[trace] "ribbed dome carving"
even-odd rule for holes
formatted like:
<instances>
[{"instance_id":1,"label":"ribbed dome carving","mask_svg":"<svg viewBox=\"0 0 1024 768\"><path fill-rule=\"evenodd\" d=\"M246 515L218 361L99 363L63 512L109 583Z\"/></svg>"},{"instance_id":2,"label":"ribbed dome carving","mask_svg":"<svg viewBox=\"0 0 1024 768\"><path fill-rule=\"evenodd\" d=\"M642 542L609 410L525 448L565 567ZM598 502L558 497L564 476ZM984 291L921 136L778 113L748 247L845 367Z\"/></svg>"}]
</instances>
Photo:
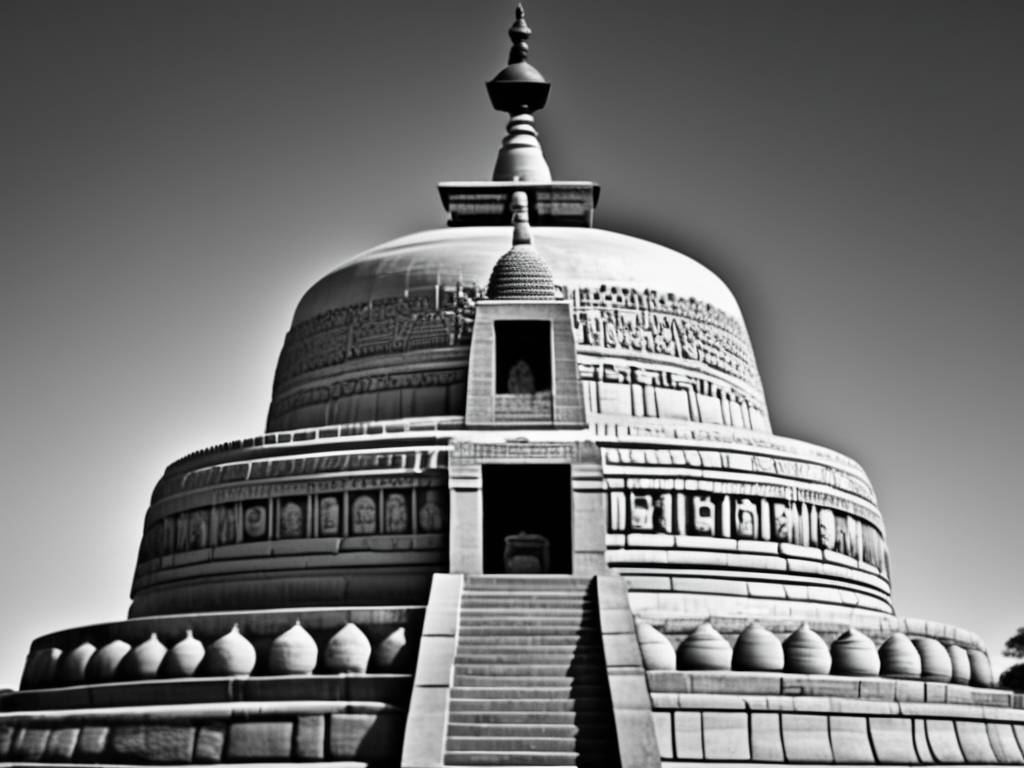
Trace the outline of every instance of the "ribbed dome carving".
<instances>
[{"instance_id":1,"label":"ribbed dome carving","mask_svg":"<svg viewBox=\"0 0 1024 768\"><path fill-rule=\"evenodd\" d=\"M532 245L515 245L497 261L490 276L487 295L489 299L530 300L550 300L555 298L555 291L552 270Z\"/></svg>"}]
</instances>

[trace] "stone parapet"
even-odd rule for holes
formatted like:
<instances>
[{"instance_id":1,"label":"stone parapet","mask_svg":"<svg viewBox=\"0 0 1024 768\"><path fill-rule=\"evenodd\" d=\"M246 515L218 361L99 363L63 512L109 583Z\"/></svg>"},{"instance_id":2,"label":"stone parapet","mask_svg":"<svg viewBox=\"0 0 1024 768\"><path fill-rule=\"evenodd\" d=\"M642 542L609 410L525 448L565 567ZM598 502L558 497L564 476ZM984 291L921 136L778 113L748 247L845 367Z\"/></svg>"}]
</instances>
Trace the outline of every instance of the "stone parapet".
<instances>
[{"instance_id":1,"label":"stone parapet","mask_svg":"<svg viewBox=\"0 0 1024 768\"><path fill-rule=\"evenodd\" d=\"M387 704L368 702L302 702L167 705L163 706L49 711L0 715L0 764L75 763L131 765L135 764L252 763L359 760L365 766L394 765L401 747L405 716L404 710Z\"/></svg>"}]
</instances>

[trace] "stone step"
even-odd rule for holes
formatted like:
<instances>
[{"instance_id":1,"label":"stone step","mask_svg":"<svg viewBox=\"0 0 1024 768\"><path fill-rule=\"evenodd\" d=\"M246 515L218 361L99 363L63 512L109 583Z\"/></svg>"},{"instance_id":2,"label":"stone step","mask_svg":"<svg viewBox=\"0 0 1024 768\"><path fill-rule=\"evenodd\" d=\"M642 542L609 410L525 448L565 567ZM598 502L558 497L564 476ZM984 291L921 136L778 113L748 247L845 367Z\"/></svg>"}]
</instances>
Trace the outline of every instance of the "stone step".
<instances>
[{"instance_id":1,"label":"stone step","mask_svg":"<svg viewBox=\"0 0 1024 768\"><path fill-rule=\"evenodd\" d=\"M577 713L607 713L607 697L595 697L573 698L568 697L554 698L527 697L517 698L458 698L453 695L449 703L449 713L462 712L482 713L486 712Z\"/></svg>"},{"instance_id":2,"label":"stone step","mask_svg":"<svg viewBox=\"0 0 1024 768\"><path fill-rule=\"evenodd\" d=\"M545 592L535 593L504 591L488 591L486 592L464 592L462 596L463 603L476 603L484 605L508 603L518 605L539 605L572 606L594 605L593 601L581 593L561 593Z\"/></svg>"},{"instance_id":3,"label":"stone step","mask_svg":"<svg viewBox=\"0 0 1024 768\"><path fill-rule=\"evenodd\" d=\"M570 753L576 751L576 739L572 737L565 738L551 737L521 737L499 736L488 734L484 736L465 736L448 737L445 750L450 753L455 752L562 752Z\"/></svg>"},{"instance_id":4,"label":"stone step","mask_svg":"<svg viewBox=\"0 0 1024 768\"><path fill-rule=\"evenodd\" d=\"M555 589L584 592L589 586L592 577L575 577L568 575L545 574L529 575L504 575L495 574L487 575L470 576L465 579L466 589L525 589L535 591L547 589Z\"/></svg>"},{"instance_id":5,"label":"stone step","mask_svg":"<svg viewBox=\"0 0 1024 768\"><path fill-rule=\"evenodd\" d=\"M573 646L562 648L558 646L537 646L504 648L500 646L482 646L477 648L467 647L456 653L455 664L468 664L529 665L538 664L542 665L575 666L585 667L592 666L604 668L603 654L597 649L587 650L580 650Z\"/></svg>"},{"instance_id":6,"label":"stone step","mask_svg":"<svg viewBox=\"0 0 1024 768\"><path fill-rule=\"evenodd\" d=\"M457 710L449 712L449 724L474 724L478 723L509 724L573 725L577 727L583 727L588 730L614 727L612 717L608 712L592 710L577 711L516 711L510 710L464 711Z\"/></svg>"},{"instance_id":7,"label":"stone step","mask_svg":"<svg viewBox=\"0 0 1024 768\"><path fill-rule=\"evenodd\" d=\"M571 675L535 677L512 675L495 675L491 674L477 675L462 674L457 668L453 678L453 686L458 687L528 687L570 688L574 690L586 687L600 687L605 681L604 676L592 675L588 678L580 679Z\"/></svg>"},{"instance_id":8,"label":"stone step","mask_svg":"<svg viewBox=\"0 0 1024 768\"><path fill-rule=\"evenodd\" d=\"M579 764L580 757L575 753L542 753L538 752L528 753L494 752L445 752L444 759L444 765L483 766L502 766L506 768L526 768L530 766L545 766L563 768L573 768Z\"/></svg>"},{"instance_id":9,"label":"stone step","mask_svg":"<svg viewBox=\"0 0 1024 768\"><path fill-rule=\"evenodd\" d=\"M490 736L528 738L534 737L549 738L576 739L579 734L579 726L573 723L563 724L545 722L523 723L505 723L489 722L455 723L449 722L448 731L448 737L481 737Z\"/></svg>"},{"instance_id":10,"label":"stone step","mask_svg":"<svg viewBox=\"0 0 1024 768\"><path fill-rule=\"evenodd\" d=\"M495 659L494 663L481 662L462 662L456 659L455 665L456 673L473 676L498 676L567 677L595 676L602 680L606 674L604 665L597 662L586 664L573 661L558 663L500 663Z\"/></svg>"},{"instance_id":11,"label":"stone step","mask_svg":"<svg viewBox=\"0 0 1024 768\"><path fill-rule=\"evenodd\" d=\"M553 686L489 685L455 686L451 687L451 699L513 700L520 699L561 699L576 700L588 698L602 698L607 696L607 687L599 685L581 685L575 686L567 684Z\"/></svg>"},{"instance_id":12,"label":"stone step","mask_svg":"<svg viewBox=\"0 0 1024 768\"><path fill-rule=\"evenodd\" d=\"M600 634L595 628L578 624L574 625L561 622L546 624L526 625L514 623L504 624L493 622L483 624L473 624L469 626L460 626L459 633L460 638L464 636L495 635L509 634L538 636L543 635L558 635L566 637L586 636L599 638Z\"/></svg>"},{"instance_id":13,"label":"stone step","mask_svg":"<svg viewBox=\"0 0 1024 768\"><path fill-rule=\"evenodd\" d=\"M467 605L463 603L461 611L461 617L472 616L521 616L539 619L547 617L558 617L567 616L575 618L579 617L596 618L598 613L591 607L582 605L544 605L538 606L519 603L482 605Z\"/></svg>"}]
</instances>

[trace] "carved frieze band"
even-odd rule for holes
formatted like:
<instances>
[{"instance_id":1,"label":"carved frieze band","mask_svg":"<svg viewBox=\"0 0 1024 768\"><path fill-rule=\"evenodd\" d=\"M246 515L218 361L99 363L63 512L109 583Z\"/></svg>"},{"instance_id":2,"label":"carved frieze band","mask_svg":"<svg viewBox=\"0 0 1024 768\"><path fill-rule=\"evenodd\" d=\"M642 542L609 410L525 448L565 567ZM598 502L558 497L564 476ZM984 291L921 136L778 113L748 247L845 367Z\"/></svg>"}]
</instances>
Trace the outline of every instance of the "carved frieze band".
<instances>
[{"instance_id":1,"label":"carved frieze band","mask_svg":"<svg viewBox=\"0 0 1024 768\"><path fill-rule=\"evenodd\" d=\"M857 517L837 510L836 498L829 507L827 497L814 500L789 498L785 493L787 489L735 484L711 484L708 490L687 488L682 480L670 478L608 478L608 532L649 532L790 543L836 552L868 565L887 579L889 575L889 556L882 533L875 527Z\"/></svg>"},{"instance_id":2,"label":"carved frieze band","mask_svg":"<svg viewBox=\"0 0 1024 768\"><path fill-rule=\"evenodd\" d=\"M457 285L449 287L437 286L433 291L406 296L390 297L366 303L331 309L293 327L288 333L275 377L274 392L280 392L291 381L305 373L340 364L350 360L375 355L400 353L421 349L450 347L469 344L476 302L483 293L476 285Z\"/></svg>"},{"instance_id":3,"label":"carved frieze band","mask_svg":"<svg viewBox=\"0 0 1024 768\"><path fill-rule=\"evenodd\" d=\"M353 472L422 472L427 470L442 469L447 466L447 452L439 449L428 450L367 452L357 451L290 458L283 458L221 464L163 477L153 492L153 504L171 495L226 484L325 474Z\"/></svg>"},{"instance_id":4,"label":"carved frieze band","mask_svg":"<svg viewBox=\"0 0 1024 768\"><path fill-rule=\"evenodd\" d=\"M862 515L872 519L881 517L875 507L876 499L870 485L858 476L841 468L805 461L746 452L697 448L617 448L607 447L602 449L603 461L609 465L648 467L658 466L671 467L685 467L761 474L777 477L787 477L810 483L825 485L869 501L870 507L858 505Z\"/></svg>"},{"instance_id":5,"label":"carved frieze band","mask_svg":"<svg viewBox=\"0 0 1024 768\"><path fill-rule=\"evenodd\" d=\"M602 285L597 289L579 288L569 290L567 296L574 306L574 328L578 345L697 361L747 383L759 394L762 389L749 340L741 322L708 303L648 289L643 291L623 287Z\"/></svg>"},{"instance_id":6,"label":"carved frieze band","mask_svg":"<svg viewBox=\"0 0 1024 768\"><path fill-rule=\"evenodd\" d=\"M442 535L447 532L447 493L441 478L422 479L406 477L378 487L362 487L352 483L287 484L281 487L267 486L246 489L248 493L225 494L217 503L199 506L152 520L144 532L139 557L140 564L165 555L239 543L271 540L328 537L425 534Z\"/></svg>"}]
</instances>

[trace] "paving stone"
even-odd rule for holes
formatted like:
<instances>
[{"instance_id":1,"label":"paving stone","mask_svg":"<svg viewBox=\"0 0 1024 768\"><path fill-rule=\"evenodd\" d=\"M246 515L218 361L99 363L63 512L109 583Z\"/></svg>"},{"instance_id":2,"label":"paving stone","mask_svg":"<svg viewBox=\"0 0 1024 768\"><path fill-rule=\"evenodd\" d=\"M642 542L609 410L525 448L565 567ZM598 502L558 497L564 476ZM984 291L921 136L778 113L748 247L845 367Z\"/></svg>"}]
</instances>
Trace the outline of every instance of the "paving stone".
<instances>
[{"instance_id":1,"label":"paving stone","mask_svg":"<svg viewBox=\"0 0 1024 768\"><path fill-rule=\"evenodd\" d=\"M15 761L22 760L34 762L38 762L45 752L46 744L50 734L50 728L23 727L18 732L14 740L13 747L10 752L10 758Z\"/></svg>"},{"instance_id":2,"label":"paving stone","mask_svg":"<svg viewBox=\"0 0 1024 768\"><path fill-rule=\"evenodd\" d=\"M781 717L782 735L786 761L802 763L833 763L832 751L830 744L827 716L783 713Z\"/></svg>"},{"instance_id":3,"label":"paving stone","mask_svg":"<svg viewBox=\"0 0 1024 768\"><path fill-rule=\"evenodd\" d=\"M751 759L760 762L784 762L785 758L781 736L780 715L775 713L752 712L750 716L751 748Z\"/></svg>"},{"instance_id":4,"label":"paving stone","mask_svg":"<svg viewBox=\"0 0 1024 768\"><path fill-rule=\"evenodd\" d=\"M748 716L745 712L704 712L702 725L705 760L750 760L750 738Z\"/></svg>"},{"instance_id":5,"label":"paving stone","mask_svg":"<svg viewBox=\"0 0 1024 768\"><path fill-rule=\"evenodd\" d=\"M834 715L829 717L829 732L834 758L837 763L847 763L854 764L875 762L867 727L867 718L854 716Z\"/></svg>"},{"instance_id":6,"label":"paving stone","mask_svg":"<svg viewBox=\"0 0 1024 768\"><path fill-rule=\"evenodd\" d=\"M104 755L106 748L110 730L108 726L83 726L79 735L78 742L75 754L76 761L83 762L94 762Z\"/></svg>"},{"instance_id":7,"label":"paving stone","mask_svg":"<svg viewBox=\"0 0 1024 768\"><path fill-rule=\"evenodd\" d=\"M998 761L1003 764L1024 764L1024 754L1021 750L1014 735L1012 726L1007 723L1000 723L988 722L986 726L991 746Z\"/></svg>"},{"instance_id":8,"label":"paving stone","mask_svg":"<svg viewBox=\"0 0 1024 768\"><path fill-rule=\"evenodd\" d=\"M223 723L208 723L199 727L197 731L194 756L194 762L201 763L217 763L222 762L227 726Z\"/></svg>"},{"instance_id":9,"label":"paving stone","mask_svg":"<svg viewBox=\"0 0 1024 768\"><path fill-rule=\"evenodd\" d=\"M990 744L985 722L960 720L955 723L960 746L966 760L971 763L996 763L996 757Z\"/></svg>"},{"instance_id":10,"label":"paving stone","mask_svg":"<svg viewBox=\"0 0 1024 768\"><path fill-rule=\"evenodd\" d=\"M964 763L964 757L961 751L955 727L952 720L932 719L924 720L927 737L927 743L931 753L935 760L941 763Z\"/></svg>"},{"instance_id":11,"label":"paving stone","mask_svg":"<svg viewBox=\"0 0 1024 768\"><path fill-rule=\"evenodd\" d=\"M935 763L936 759L929 745L926 728L927 720L916 717L913 721L913 732L915 748L919 758L922 763L929 764Z\"/></svg>"},{"instance_id":12,"label":"paving stone","mask_svg":"<svg viewBox=\"0 0 1024 768\"><path fill-rule=\"evenodd\" d=\"M891 763L908 765L915 764L919 762L913 741L912 722L911 718L889 717L869 717L869 731L876 756L879 763Z\"/></svg>"},{"instance_id":13,"label":"paving stone","mask_svg":"<svg viewBox=\"0 0 1024 768\"><path fill-rule=\"evenodd\" d=\"M227 760L251 762L273 760L286 760L291 757L292 747L293 723L289 721L256 721L232 723L229 728L227 746Z\"/></svg>"},{"instance_id":14,"label":"paving stone","mask_svg":"<svg viewBox=\"0 0 1024 768\"><path fill-rule=\"evenodd\" d=\"M296 718L294 753L295 759L304 760L324 760L326 734L326 721L324 715L304 715Z\"/></svg>"},{"instance_id":15,"label":"paving stone","mask_svg":"<svg viewBox=\"0 0 1024 768\"><path fill-rule=\"evenodd\" d=\"M53 730L47 743L44 755L46 759L58 762L66 762L72 760L78 740L80 729L73 727L66 727Z\"/></svg>"},{"instance_id":16,"label":"paving stone","mask_svg":"<svg viewBox=\"0 0 1024 768\"><path fill-rule=\"evenodd\" d=\"M704 760L702 736L701 712L674 712L672 714L675 749L675 756L679 759Z\"/></svg>"},{"instance_id":17,"label":"paving stone","mask_svg":"<svg viewBox=\"0 0 1024 768\"><path fill-rule=\"evenodd\" d=\"M114 726L110 739L110 751L120 762L169 763L186 763L191 762L194 750L195 728L191 726L176 726L147 723Z\"/></svg>"},{"instance_id":18,"label":"paving stone","mask_svg":"<svg viewBox=\"0 0 1024 768\"><path fill-rule=\"evenodd\" d=\"M675 756L673 748L672 719L672 713L667 711L653 711L652 716L660 757L664 759L670 759Z\"/></svg>"}]
</instances>

